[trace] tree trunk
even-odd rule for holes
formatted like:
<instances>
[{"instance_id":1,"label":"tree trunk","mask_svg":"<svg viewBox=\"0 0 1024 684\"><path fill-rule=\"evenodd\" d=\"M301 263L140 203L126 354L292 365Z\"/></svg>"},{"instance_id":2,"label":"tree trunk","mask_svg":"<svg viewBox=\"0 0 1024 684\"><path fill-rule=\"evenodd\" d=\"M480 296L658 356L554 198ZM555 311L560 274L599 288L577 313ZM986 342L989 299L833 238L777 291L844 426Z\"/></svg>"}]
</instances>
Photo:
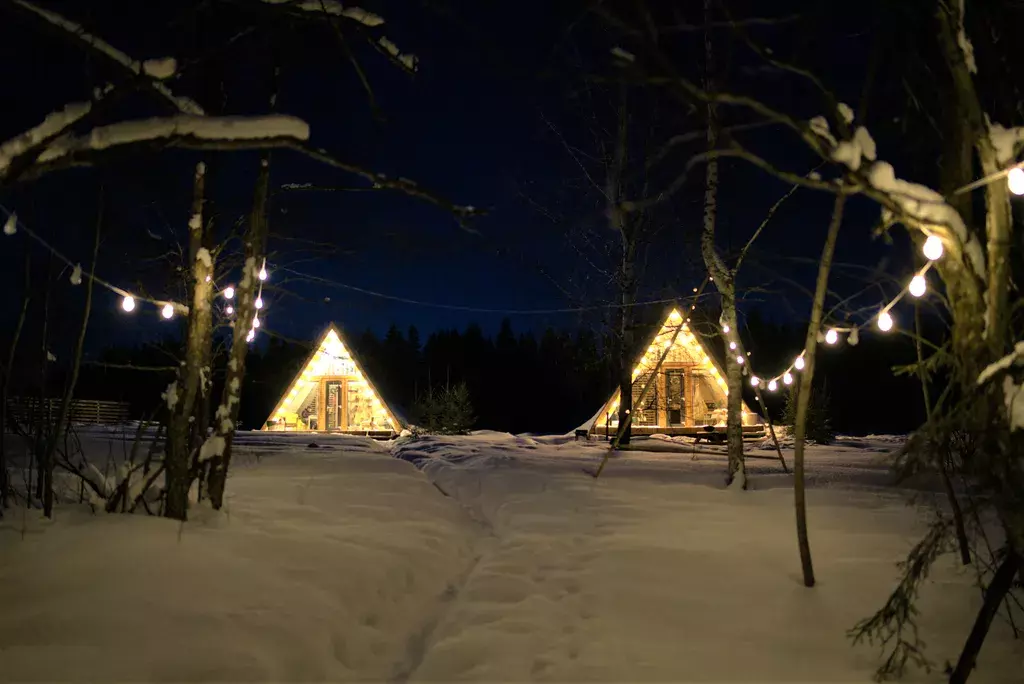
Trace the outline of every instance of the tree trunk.
<instances>
[{"instance_id":1,"label":"tree trunk","mask_svg":"<svg viewBox=\"0 0 1024 684\"><path fill-rule=\"evenodd\" d=\"M219 510L223 505L227 474L230 464L231 450L240 403L240 396L245 374L245 367L248 348L247 337L256 314L255 300L259 282L258 275L262 267L268 231L267 208L269 177L269 157L264 157L261 162L248 229L244 238L245 246L243 272L236 294L237 301L236 316L222 402L216 411L213 431L202 451L201 458L209 458L207 490L213 508Z\"/></svg>"},{"instance_id":2,"label":"tree trunk","mask_svg":"<svg viewBox=\"0 0 1024 684\"><path fill-rule=\"evenodd\" d=\"M43 507L44 516L52 519L54 500L53 482L57 444L65 438L68 425L71 405L74 395L80 370L81 362L91 311L100 238L104 215L103 192L101 188L98 200L97 218L91 266L86 289L86 296L81 326L73 354L71 372L64 394L57 422L49 442L46 448Z\"/></svg>"},{"instance_id":3,"label":"tree trunk","mask_svg":"<svg viewBox=\"0 0 1024 684\"><path fill-rule=\"evenodd\" d=\"M631 413L633 409L632 374L635 349L633 313L632 308L635 283L635 240L629 239L624 241L621 271L621 298L618 359L617 367L619 379L620 402L619 409L619 444L629 444L631 435Z\"/></svg>"},{"instance_id":4,"label":"tree trunk","mask_svg":"<svg viewBox=\"0 0 1024 684\"><path fill-rule=\"evenodd\" d=\"M51 288L52 254L47 264L43 314L43 322L42 331L39 399L40 401L34 427L35 431L33 450L36 469L35 498L41 500L43 496L45 464L45 451L51 425L51 405L47 396L47 382L50 352L48 348L49 336L49 315ZM31 496L31 486L27 495Z\"/></svg>"},{"instance_id":5,"label":"tree trunk","mask_svg":"<svg viewBox=\"0 0 1024 684\"><path fill-rule=\"evenodd\" d=\"M7 405L11 374L16 356L16 350L24 326L31 297L31 252L27 249L25 255L25 281L22 305L10 344L6 365L3 371L0 389L0 518L2 518L7 507L10 488L10 483L6 453Z\"/></svg>"},{"instance_id":6,"label":"tree trunk","mask_svg":"<svg viewBox=\"0 0 1024 684\"><path fill-rule=\"evenodd\" d=\"M1015 577L1021 570L1021 559L1011 547L1007 547L1007 554L998 568L985 594L984 601L955 668L949 679L950 684L965 684L976 664L977 658L999 606L1010 590Z\"/></svg>"},{"instance_id":7,"label":"tree trunk","mask_svg":"<svg viewBox=\"0 0 1024 684\"><path fill-rule=\"evenodd\" d=\"M193 294L189 313L184 361L179 370L177 379L168 390L169 415L165 463L166 501L164 509L165 517L183 520L187 518L188 494L190 483L190 439L192 432L190 422L201 381L202 364L206 356L203 345L209 338L212 325L212 285L213 257L206 248L198 247L191 261L191 290ZM190 247L203 244L204 224L202 214L202 199L204 195L205 165L198 163L194 177L193 211L189 221Z\"/></svg>"},{"instance_id":8,"label":"tree trunk","mask_svg":"<svg viewBox=\"0 0 1024 684\"><path fill-rule=\"evenodd\" d=\"M730 487L734 483L744 489L748 488L745 470L742 425L743 402L742 398L743 382L742 366L736 360L742 349L737 345L736 351L730 351L726 341L726 360L725 364L728 394L727 399L727 441L728 469L726 483ZM716 285L721 295L723 313L722 321L738 340L734 282L730 273L721 278L716 277ZM723 339L728 340L729 336L724 334Z\"/></svg>"},{"instance_id":9,"label":"tree trunk","mask_svg":"<svg viewBox=\"0 0 1024 684\"><path fill-rule=\"evenodd\" d=\"M804 367L799 383L795 421L794 466L794 493L798 541L804 584L808 587L813 587L815 582L807 529L805 491L804 453L809 402L812 390L816 353L821 326L828 280L838 232L842 222L845 200L845 195L837 195L820 263L810 320L804 346Z\"/></svg>"}]
</instances>

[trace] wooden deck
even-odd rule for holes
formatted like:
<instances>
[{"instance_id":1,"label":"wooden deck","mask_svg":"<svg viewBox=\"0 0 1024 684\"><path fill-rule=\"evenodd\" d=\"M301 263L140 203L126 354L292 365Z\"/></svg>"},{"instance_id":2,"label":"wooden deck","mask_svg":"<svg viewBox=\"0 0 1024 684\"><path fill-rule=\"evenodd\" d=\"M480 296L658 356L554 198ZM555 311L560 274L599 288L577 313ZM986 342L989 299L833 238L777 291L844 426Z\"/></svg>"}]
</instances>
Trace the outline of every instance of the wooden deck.
<instances>
[{"instance_id":1,"label":"wooden deck","mask_svg":"<svg viewBox=\"0 0 1024 684\"><path fill-rule=\"evenodd\" d=\"M643 436L647 435L660 434L671 436L685 436L703 439L725 440L726 426L631 426L631 434ZM760 439L767 436L767 425L751 425L742 427L744 439ZM592 430L591 435L603 438L606 434L604 427L599 427ZM613 427L608 430L609 435L614 436L616 429Z\"/></svg>"}]
</instances>

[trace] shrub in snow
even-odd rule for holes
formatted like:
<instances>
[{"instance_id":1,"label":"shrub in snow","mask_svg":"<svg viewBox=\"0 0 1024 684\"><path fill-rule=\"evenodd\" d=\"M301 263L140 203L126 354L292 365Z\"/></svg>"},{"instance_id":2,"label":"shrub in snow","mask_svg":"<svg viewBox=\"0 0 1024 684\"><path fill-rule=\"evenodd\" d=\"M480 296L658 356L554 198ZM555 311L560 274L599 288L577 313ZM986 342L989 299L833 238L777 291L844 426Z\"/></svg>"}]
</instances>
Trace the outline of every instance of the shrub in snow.
<instances>
[{"instance_id":1,"label":"shrub in snow","mask_svg":"<svg viewBox=\"0 0 1024 684\"><path fill-rule=\"evenodd\" d=\"M826 384L812 390L809 404L807 417L806 438L818 444L828 445L834 443L836 435L830 420L830 399ZM781 424L791 430L795 426L796 410L796 387L795 384L788 394Z\"/></svg>"},{"instance_id":2,"label":"shrub in snow","mask_svg":"<svg viewBox=\"0 0 1024 684\"><path fill-rule=\"evenodd\" d=\"M416 423L426 434L467 434L475 421L470 395L466 383L462 382L450 387L432 388L418 401L415 408Z\"/></svg>"}]
</instances>

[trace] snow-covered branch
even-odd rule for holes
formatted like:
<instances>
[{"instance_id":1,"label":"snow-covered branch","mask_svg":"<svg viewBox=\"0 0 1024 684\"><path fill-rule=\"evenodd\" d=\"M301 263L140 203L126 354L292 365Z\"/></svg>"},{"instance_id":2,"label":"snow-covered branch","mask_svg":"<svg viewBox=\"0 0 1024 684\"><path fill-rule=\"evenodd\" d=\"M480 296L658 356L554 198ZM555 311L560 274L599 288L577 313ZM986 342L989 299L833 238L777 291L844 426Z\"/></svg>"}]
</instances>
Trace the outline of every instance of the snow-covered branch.
<instances>
[{"instance_id":1,"label":"snow-covered branch","mask_svg":"<svg viewBox=\"0 0 1024 684\"><path fill-rule=\"evenodd\" d=\"M266 4L283 6L301 12L325 14L347 18L368 27L376 27L385 23L383 17L358 7L345 7L336 0L261 0Z\"/></svg>"},{"instance_id":2,"label":"snow-covered branch","mask_svg":"<svg viewBox=\"0 0 1024 684\"><path fill-rule=\"evenodd\" d=\"M172 104L182 113L196 115L203 115L203 109L191 99L175 95L166 85L160 82L173 76L176 72L177 66L174 59L168 57L141 61L134 59L104 40L88 32L79 24L55 12L45 9L25 0L13 0L13 4L39 17L68 34L88 47L122 67L134 75L145 79L150 87Z\"/></svg>"},{"instance_id":3,"label":"snow-covered branch","mask_svg":"<svg viewBox=\"0 0 1024 684\"><path fill-rule=\"evenodd\" d=\"M979 375L977 379L977 385L982 386L997 374L1010 368L1024 358L1024 341L1016 343L1013 351L986 367Z\"/></svg>"}]
</instances>

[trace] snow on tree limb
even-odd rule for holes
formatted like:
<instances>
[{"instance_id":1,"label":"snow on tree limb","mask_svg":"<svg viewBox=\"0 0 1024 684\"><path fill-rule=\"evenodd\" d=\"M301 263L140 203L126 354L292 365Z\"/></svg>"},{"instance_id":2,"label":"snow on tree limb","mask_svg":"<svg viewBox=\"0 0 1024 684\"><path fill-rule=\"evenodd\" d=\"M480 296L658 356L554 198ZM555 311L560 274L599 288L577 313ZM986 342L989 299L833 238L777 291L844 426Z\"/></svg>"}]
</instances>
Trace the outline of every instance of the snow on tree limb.
<instances>
[{"instance_id":1,"label":"snow on tree limb","mask_svg":"<svg viewBox=\"0 0 1024 684\"><path fill-rule=\"evenodd\" d=\"M1017 342L1013 351L986 367L979 375L977 379L977 386L983 385L991 379L995 375L1010 368L1019 360L1024 359L1024 341Z\"/></svg>"},{"instance_id":2,"label":"snow on tree limb","mask_svg":"<svg viewBox=\"0 0 1024 684\"><path fill-rule=\"evenodd\" d=\"M255 116L229 116L217 117L180 115L172 117L159 117L121 122L94 128L83 136L67 134L54 141L39 156L39 163L51 162L80 151L99 150L136 143L189 137L199 140L217 141L258 140L281 138L305 141L309 136L309 125L296 117L281 115Z\"/></svg>"},{"instance_id":3,"label":"snow on tree limb","mask_svg":"<svg viewBox=\"0 0 1024 684\"><path fill-rule=\"evenodd\" d=\"M14 4L32 13L68 33L92 49L100 53L135 75L151 79L149 85L158 93L170 102L182 113L201 115L205 112L198 104L189 98L175 95L170 89L158 81L168 78L176 72L176 62L171 58L165 58L142 61L136 60L100 38L88 32L79 24L55 12L45 9L25 0L11 0Z\"/></svg>"},{"instance_id":4,"label":"snow on tree limb","mask_svg":"<svg viewBox=\"0 0 1024 684\"><path fill-rule=\"evenodd\" d=\"M1002 165L1007 165L1015 161L1019 149L1024 141L1024 127L1006 128L997 123L988 122L989 128L989 136L995 149L998 163Z\"/></svg>"},{"instance_id":5,"label":"snow on tree limb","mask_svg":"<svg viewBox=\"0 0 1024 684\"><path fill-rule=\"evenodd\" d=\"M14 160L37 145L59 134L92 110L92 103L87 102L69 103L61 110L48 114L40 124L14 137L0 145L0 179L6 170Z\"/></svg>"},{"instance_id":6,"label":"snow on tree limb","mask_svg":"<svg viewBox=\"0 0 1024 684\"><path fill-rule=\"evenodd\" d=\"M336 0L262 0L265 4L285 6L289 8L312 13L323 13L347 18L369 27L376 27L385 23L383 17L358 7L345 7Z\"/></svg>"}]
</instances>

